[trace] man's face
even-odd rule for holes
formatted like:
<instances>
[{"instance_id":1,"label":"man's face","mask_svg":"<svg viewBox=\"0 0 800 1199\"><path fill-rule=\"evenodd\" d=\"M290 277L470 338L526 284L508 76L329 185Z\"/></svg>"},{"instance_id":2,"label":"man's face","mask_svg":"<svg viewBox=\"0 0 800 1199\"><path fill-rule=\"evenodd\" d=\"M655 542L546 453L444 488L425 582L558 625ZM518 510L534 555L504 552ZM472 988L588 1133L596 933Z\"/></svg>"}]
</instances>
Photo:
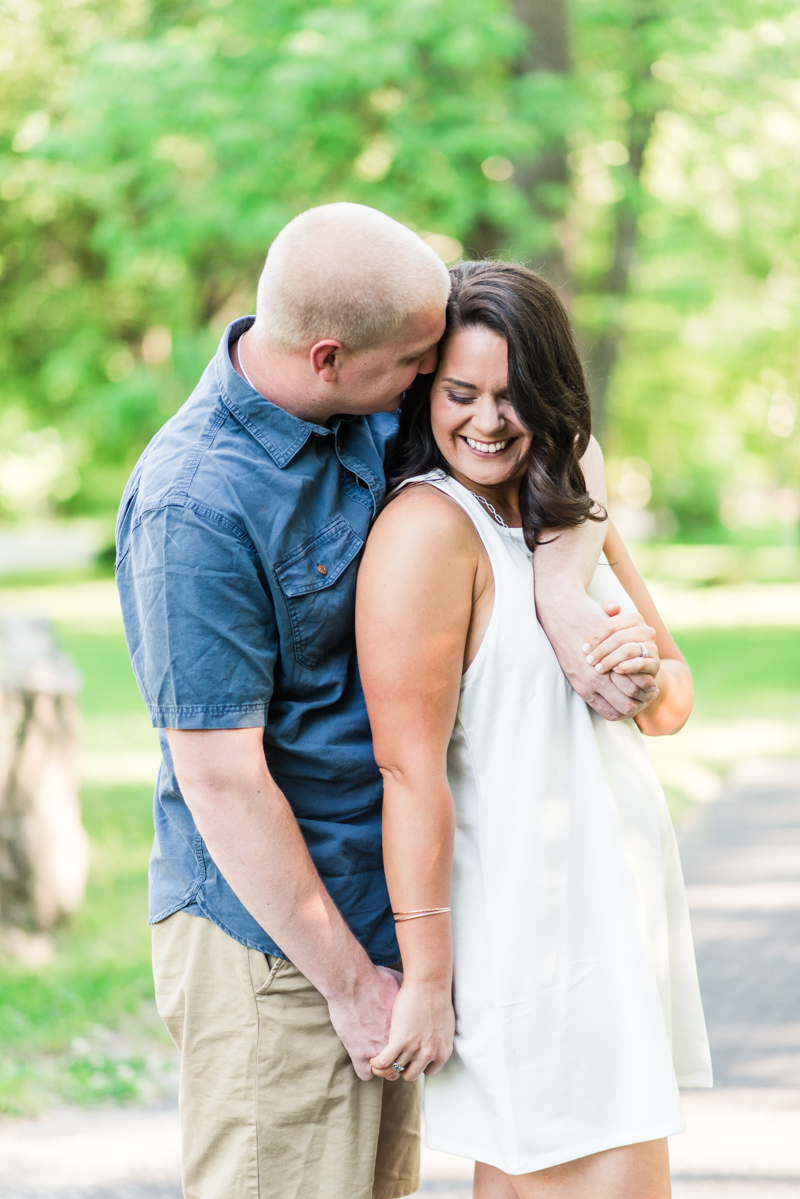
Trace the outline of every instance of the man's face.
<instances>
[{"instance_id":1,"label":"man's face","mask_svg":"<svg viewBox=\"0 0 800 1199\"><path fill-rule=\"evenodd\" d=\"M445 324L444 311L437 306L414 314L408 318L393 340L376 347L354 351L342 351L339 360L339 372L336 386L338 402L335 411L341 414L365 414L392 411L399 407L403 394L412 384L418 373L430 373L436 370L438 344L444 334Z\"/></svg>"}]
</instances>

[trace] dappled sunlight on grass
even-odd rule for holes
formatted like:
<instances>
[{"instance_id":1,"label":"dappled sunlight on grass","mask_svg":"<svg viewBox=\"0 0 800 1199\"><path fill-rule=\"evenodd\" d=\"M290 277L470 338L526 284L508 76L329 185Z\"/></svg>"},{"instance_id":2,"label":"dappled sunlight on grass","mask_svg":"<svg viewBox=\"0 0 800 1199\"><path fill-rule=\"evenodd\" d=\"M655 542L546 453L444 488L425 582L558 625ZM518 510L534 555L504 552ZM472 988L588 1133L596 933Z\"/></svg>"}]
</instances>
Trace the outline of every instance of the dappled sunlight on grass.
<instances>
[{"instance_id":1,"label":"dappled sunlight on grass","mask_svg":"<svg viewBox=\"0 0 800 1199\"><path fill-rule=\"evenodd\" d=\"M83 709L84 821L91 840L91 877L82 911L52 933L53 955L50 964L34 969L10 958L3 962L0 987L0 1111L18 1114L63 1101L83 1103L148 1101L174 1090L176 1053L154 1009L147 916L147 867L152 839L152 796L158 762L157 742L133 677L122 632L102 622L95 631L68 618L73 609L66 603L59 636L84 674ZM685 730L673 738L648 738L648 744L663 780L677 823L694 803L716 799L725 773L745 759L775 755L800 756L800 628L679 630L677 638L694 672L696 708ZM60 599L63 588L41 588L51 596L35 610L52 615L52 595Z\"/></svg>"}]
</instances>

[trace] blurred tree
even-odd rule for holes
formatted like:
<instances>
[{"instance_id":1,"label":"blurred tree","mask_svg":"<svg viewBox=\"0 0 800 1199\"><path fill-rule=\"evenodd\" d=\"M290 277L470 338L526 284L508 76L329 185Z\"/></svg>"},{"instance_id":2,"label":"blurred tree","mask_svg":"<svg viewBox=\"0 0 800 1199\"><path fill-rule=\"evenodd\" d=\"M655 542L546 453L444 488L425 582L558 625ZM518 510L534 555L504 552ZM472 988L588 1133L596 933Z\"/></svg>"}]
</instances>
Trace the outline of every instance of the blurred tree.
<instances>
[{"instance_id":1,"label":"blurred tree","mask_svg":"<svg viewBox=\"0 0 800 1199\"><path fill-rule=\"evenodd\" d=\"M571 61L569 19L565 0L516 0L512 8L522 27L523 37L512 70L507 104L514 113L532 115L535 134L519 147L514 162L494 155L483 164L484 173L501 183L513 177L515 184L529 200L523 226L516 230L515 254L525 259L531 259L567 300L570 294L570 280L559 239L568 201L567 131L575 117L576 90ZM496 255L508 247L510 229L480 217L468 238L468 246L480 257Z\"/></svg>"},{"instance_id":2,"label":"blurred tree","mask_svg":"<svg viewBox=\"0 0 800 1199\"><path fill-rule=\"evenodd\" d=\"M632 453L652 466L653 504L675 514L682 537L707 537L719 528L721 499L723 520L736 536L762 539L768 526L779 540L797 539L800 445L794 427L797 395L798 261L800 254L798 210L784 202L797 186L800 163L800 96L792 76L797 72L800 20L790 6L740 3L719 11L714 4L674 9L661 29L653 28L650 74L657 88L654 118L641 172L638 208L639 252L631 270L629 296L620 309L622 355L612 384L607 448L621 460Z\"/></svg>"},{"instance_id":3,"label":"blurred tree","mask_svg":"<svg viewBox=\"0 0 800 1199\"><path fill-rule=\"evenodd\" d=\"M595 150L603 165L618 168L616 189L612 201L609 243L604 267L587 286L601 303L598 307L599 318L590 334L587 329L588 358L595 422L602 433L606 422L606 395L623 336L622 305L628 294L630 278L636 252L639 214L642 206L641 175L657 106L656 88L650 69L666 33L669 4L658 0L636 0L626 5L615 5L612 12L603 12L604 38L597 29L597 16L591 24L596 32L590 52L598 70L602 62L618 61L616 95L605 102L604 113L620 125L620 139L604 139Z\"/></svg>"},{"instance_id":4,"label":"blurred tree","mask_svg":"<svg viewBox=\"0 0 800 1199\"><path fill-rule=\"evenodd\" d=\"M655 506L677 513L684 536L718 532L720 501L729 524L742 523L729 480L732 462L746 473L749 490L789 513L800 472L795 434L798 214L784 199L794 191L800 156L800 98L796 83L800 21L789 0L614 0L405 0L340 0L315 8L300 0L153 0L8 0L0 13L0 231L3 259L0 502L8 513L53 501L67 511L108 511L143 444L189 392L227 319L252 308L255 282L268 241L294 212L343 197L380 207L420 231L447 257L494 252L525 259L548 274L569 301L589 362L595 403L613 463L642 460Z\"/></svg>"},{"instance_id":5,"label":"blurred tree","mask_svg":"<svg viewBox=\"0 0 800 1199\"><path fill-rule=\"evenodd\" d=\"M77 39L53 39L53 12L38 24L39 43L57 60L69 92L48 86L48 72L34 82L36 110L26 96L6 131L8 149L2 157L7 265L2 308L8 352L3 398L21 428L24 413L34 427L52 423L85 469L72 506L108 507L143 443L184 397L214 345L209 333L236 312L251 308L257 272L271 237L294 213L315 203L342 197L373 204L411 223L457 257L457 237L483 217L505 228L520 199L480 170L502 138L521 138L501 104L508 63L515 54L520 34L502 2L397 4L392 0L314 10L290 0L263 7L241 0L228 6L157 4L150 13L133 7L125 29L114 13L89 53ZM67 23L76 10L58 6ZM95 8L95 25L106 18Z\"/></svg>"}]
</instances>

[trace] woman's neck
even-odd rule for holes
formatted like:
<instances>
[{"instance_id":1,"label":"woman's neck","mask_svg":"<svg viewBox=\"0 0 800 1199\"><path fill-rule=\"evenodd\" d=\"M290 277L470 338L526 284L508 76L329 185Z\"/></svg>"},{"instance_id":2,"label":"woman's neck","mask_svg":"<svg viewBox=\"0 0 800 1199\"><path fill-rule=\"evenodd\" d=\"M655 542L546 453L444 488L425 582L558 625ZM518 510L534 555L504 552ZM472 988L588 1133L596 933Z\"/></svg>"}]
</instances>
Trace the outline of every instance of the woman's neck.
<instances>
[{"instance_id":1,"label":"woman's neck","mask_svg":"<svg viewBox=\"0 0 800 1199\"><path fill-rule=\"evenodd\" d=\"M521 483L521 478L515 478L496 486L487 486L476 482L451 467L450 472L453 477L466 488L490 503L502 518L507 526L514 528L522 528L519 500Z\"/></svg>"}]
</instances>

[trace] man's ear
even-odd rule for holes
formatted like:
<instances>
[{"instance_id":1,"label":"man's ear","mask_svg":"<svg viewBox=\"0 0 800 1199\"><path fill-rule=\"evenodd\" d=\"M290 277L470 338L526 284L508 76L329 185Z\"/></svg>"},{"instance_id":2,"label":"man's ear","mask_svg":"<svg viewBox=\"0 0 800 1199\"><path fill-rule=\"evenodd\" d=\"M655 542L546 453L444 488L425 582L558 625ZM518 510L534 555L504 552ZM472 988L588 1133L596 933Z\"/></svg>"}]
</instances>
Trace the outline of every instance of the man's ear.
<instances>
[{"instance_id":1,"label":"man's ear","mask_svg":"<svg viewBox=\"0 0 800 1199\"><path fill-rule=\"evenodd\" d=\"M310 361L311 367L317 377L322 381L328 383L334 383L338 381L339 373L341 366L341 353L343 349L343 344L331 338L317 343L310 349Z\"/></svg>"}]
</instances>

